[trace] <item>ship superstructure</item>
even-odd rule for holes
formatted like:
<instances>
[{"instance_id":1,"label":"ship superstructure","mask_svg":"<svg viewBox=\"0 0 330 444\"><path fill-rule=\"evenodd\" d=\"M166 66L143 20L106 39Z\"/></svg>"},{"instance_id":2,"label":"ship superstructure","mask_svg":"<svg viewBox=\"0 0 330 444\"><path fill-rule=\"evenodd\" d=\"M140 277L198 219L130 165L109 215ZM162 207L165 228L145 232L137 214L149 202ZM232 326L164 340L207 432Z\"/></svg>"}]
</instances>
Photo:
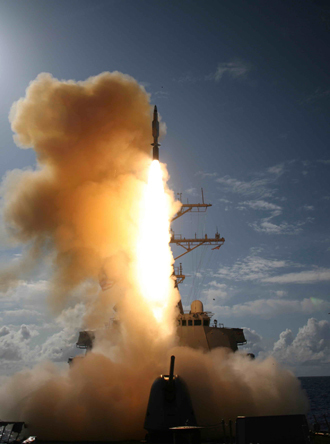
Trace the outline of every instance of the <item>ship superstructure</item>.
<instances>
[{"instance_id":1,"label":"ship superstructure","mask_svg":"<svg viewBox=\"0 0 330 444\"><path fill-rule=\"evenodd\" d=\"M180 313L178 317L177 332L179 339L180 345L187 346L193 348L201 348L205 350L210 350L219 347L226 347L234 351L238 350L238 345L244 345L246 342L242 328L227 328L216 320L215 319L211 325L211 318L214 314L213 313L204 311L202 301L196 300L192 302L190 311L186 312Z\"/></svg>"},{"instance_id":2,"label":"ship superstructure","mask_svg":"<svg viewBox=\"0 0 330 444\"><path fill-rule=\"evenodd\" d=\"M228 328L215 319L211 322L214 315L212 312L204 311L203 303L199 300L192 301L190 309L185 311L180 300L179 306L180 314L178 315L177 330L180 345L207 350L219 347L227 347L233 351L237 350L239 345L246 345L246 340L242 328ZM209 237L206 233L203 237L197 237L196 233L192 238L187 238L176 234L171 228L171 238L170 243L178 246L186 250L173 259L177 260L199 247L204 246L213 246L213 250L219 250L226 240L217 231L213 237ZM188 213L197 213L206 212L212 204L204 202L204 193L201 189L202 203L190 203L182 204L180 209L176 215L172 218L172 222L176 220L180 217ZM175 285L178 287L184 280L186 276L183 274L182 263L178 267L174 267Z\"/></svg>"}]
</instances>

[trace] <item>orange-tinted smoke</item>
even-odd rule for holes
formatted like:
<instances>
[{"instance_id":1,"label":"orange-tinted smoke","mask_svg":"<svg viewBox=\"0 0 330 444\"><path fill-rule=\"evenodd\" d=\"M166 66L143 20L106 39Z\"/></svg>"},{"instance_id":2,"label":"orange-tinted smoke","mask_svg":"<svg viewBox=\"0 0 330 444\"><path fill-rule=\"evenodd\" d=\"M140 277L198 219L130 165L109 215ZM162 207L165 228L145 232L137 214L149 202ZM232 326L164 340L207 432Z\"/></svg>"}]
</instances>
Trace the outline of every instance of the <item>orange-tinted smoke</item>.
<instances>
[{"instance_id":1,"label":"orange-tinted smoke","mask_svg":"<svg viewBox=\"0 0 330 444\"><path fill-rule=\"evenodd\" d=\"M0 388L2 403L0 410L1 418L27 421L30 434L37 435L40 439L68 441L113 441L143 438L146 432L143 428L149 394L152 383L157 376L168 372L171 353L176 356L175 373L180 375L187 383L190 393L198 424L207 427L201 431L204 439L219 439L222 433L221 422L222 418L235 420L238 415L256 416L305 413L307 408L307 399L301 389L299 380L290 372L280 367L273 358L268 358L263 361L250 359L242 353L233 353L227 349L219 348L208 353L183 347L179 347L169 350L147 347L144 354L131 355L126 353L119 353L115 360L104 354L91 352L85 357L74 362L73 367L61 373L49 363L15 375L9 379L7 383ZM137 342L137 338L131 336L130 343Z\"/></svg>"},{"instance_id":2,"label":"orange-tinted smoke","mask_svg":"<svg viewBox=\"0 0 330 444\"><path fill-rule=\"evenodd\" d=\"M47 74L40 74L29 86L24 97L13 105L10 116L15 141L21 148L34 148L37 160L37 169L9 173L5 185L5 204L4 217L8 230L15 241L38 246L43 255L49 249L53 255L53 272L52 301L61 309L72 289L88 279L97 282L101 271L108 263L112 264L109 278L120 279L125 272L125 264L130 261L130 247L136 236L135 216L142 189L142 181L150 161L151 125L151 111L148 94L132 77L117 72L100 74L83 82L60 81ZM14 282L11 269L9 283Z\"/></svg>"}]
</instances>

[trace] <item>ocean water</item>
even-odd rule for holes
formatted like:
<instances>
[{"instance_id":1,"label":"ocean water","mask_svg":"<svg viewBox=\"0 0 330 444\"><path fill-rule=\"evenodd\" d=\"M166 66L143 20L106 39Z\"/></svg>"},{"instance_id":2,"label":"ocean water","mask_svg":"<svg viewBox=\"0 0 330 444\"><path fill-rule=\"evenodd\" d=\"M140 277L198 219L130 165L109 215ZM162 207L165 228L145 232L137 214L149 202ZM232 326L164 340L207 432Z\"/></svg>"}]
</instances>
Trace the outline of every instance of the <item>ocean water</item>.
<instances>
[{"instance_id":1,"label":"ocean water","mask_svg":"<svg viewBox=\"0 0 330 444\"><path fill-rule=\"evenodd\" d=\"M322 431L330 431L330 377L299 377L302 387L305 391L308 397L310 405L310 409L307 415L308 421L311 428L315 422L319 423L320 427Z\"/></svg>"}]
</instances>

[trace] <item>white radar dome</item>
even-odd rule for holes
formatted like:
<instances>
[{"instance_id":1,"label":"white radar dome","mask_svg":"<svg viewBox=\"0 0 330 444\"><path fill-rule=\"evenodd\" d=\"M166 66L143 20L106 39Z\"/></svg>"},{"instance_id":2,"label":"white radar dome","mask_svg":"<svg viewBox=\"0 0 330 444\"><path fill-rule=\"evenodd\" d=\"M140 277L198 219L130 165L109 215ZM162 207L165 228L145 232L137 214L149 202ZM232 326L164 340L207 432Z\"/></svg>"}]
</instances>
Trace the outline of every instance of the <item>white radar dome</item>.
<instances>
[{"instance_id":1,"label":"white radar dome","mask_svg":"<svg viewBox=\"0 0 330 444\"><path fill-rule=\"evenodd\" d=\"M203 303L201 301L197 300L196 300L192 302L191 307L191 313L200 313L204 311L203 308Z\"/></svg>"}]
</instances>

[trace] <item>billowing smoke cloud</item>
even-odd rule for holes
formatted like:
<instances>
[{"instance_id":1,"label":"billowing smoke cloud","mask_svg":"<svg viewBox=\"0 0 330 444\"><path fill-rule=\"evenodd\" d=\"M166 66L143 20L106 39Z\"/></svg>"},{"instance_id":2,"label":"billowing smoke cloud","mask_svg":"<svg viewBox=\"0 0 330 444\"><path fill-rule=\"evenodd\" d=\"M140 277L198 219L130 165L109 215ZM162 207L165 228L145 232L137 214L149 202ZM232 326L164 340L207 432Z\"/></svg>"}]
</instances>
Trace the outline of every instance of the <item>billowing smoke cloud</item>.
<instances>
[{"instance_id":1,"label":"billowing smoke cloud","mask_svg":"<svg viewBox=\"0 0 330 444\"><path fill-rule=\"evenodd\" d=\"M300 383L292 373L284 369L272 358L252 360L243 353L238 352L233 353L227 349L219 348L203 354L199 351L186 348L179 348L173 351L177 356L177 372L184 376L192 395L195 409L201 425L219 424L221 418L234 419L240 415L250 415L254 416L299 413L305 413L307 406L307 401L300 387Z\"/></svg>"},{"instance_id":2,"label":"billowing smoke cloud","mask_svg":"<svg viewBox=\"0 0 330 444\"><path fill-rule=\"evenodd\" d=\"M101 440L142 439L145 433L143 426L149 393L152 382L161 373L167 373L170 354L174 353L176 357L176 371L188 384L198 422L201 426L210 426L220 423L222 418L235 420L237 415L262 415L304 413L307 407L307 402L301 390L299 382L292 373L280 367L273 358L253 361L243 354L230 352L224 349L216 349L209 353L182 347L178 347L161 354L161 348L150 354L150 348L141 356L137 355L133 357L123 353L117 354L117 361L102 354L91 352L81 359L77 359L72 368L62 373L48 363L31 371L16 374L0 391L3 402L0 409L12 418L24 420L29 424L29 432L46 439L57 440ZM209 437L221 434L219 428L205 429L204 434Z\"/></svg>"},{"instance_id":3,"label":"billowing smoke cloud","mask_svg":"<svg viewBox=\"0 0 330 444\"><path fill-rule=\"evenodd\" d=\"M13 240L30 245L32 257L53 251L53 303L62 308L72 289L88 279L98 282L101 269L106 267L111 279L119 280L126 273L125 266L130 259L130 247L136 235L136 221L135 216L150 155L150 112L149 98L144 89L131 77L116 72L102 74L83 82L59 81L48 74L41 74L29 85L25 97L14 104L9 115L16 143L23 148L34 148L38 165L36 170L16 170L7 174L3 189L5 202L4 219ZM24 271L24 267L15 266L3 271L1 278L2 288L15 282L15 273ZM24 263L31 263L31 255Z\"/></svg>"},{"instance_id":4,"label":"billowing smoke cloud","mask_svg":"<svg viewBox=\"0 0 330 444\"><path fill-rule=\"evenodd\" d=\"M164 325L171 333L175 318L176 290L170 295L168 315L160 326L137 289L136 278L130 264L134 261L134 247L138 232L137 215L144 190L150 150L150 107L147 93L133 78L115 72L103 74L83 82L61 82L46 74L40 75L29 87L25 97L13 106L10 116L16 142L23 148L34 147L38 164L37 170L16 171L8 174L3 187L5 191L5 221L14 241L28 245L34 258L49 256L53 265L51 302L61 311L70 298L79 298L86 307L86 327L97 329L95 348L83 358L76 358L72 367L61 371L52 364L46 363L13 376L0 389L0 418L27 421L30 433L50 440L113 440L142 438L144 418L151 384L159 374L167 372L170 354L176 354L177 371L188 383L199 423L203 425L218 423L222 417L235 419L235 415L254 414L299 413L307 407L298 382L291 373L280 368L272 358L261 361L252 361L245 356L220 349L207 353L182 347L175 347L175 334L163 335ZM114 323L111 328L103 328L112 313L115 303L121 323ZM114 284L105 292L98 290L98 281L104 277ZM18 268L7 273L7 283L1 278L4 287L15 282ZM29 335L25 329L21 335Z\"/></svg>"}]
</instances>

